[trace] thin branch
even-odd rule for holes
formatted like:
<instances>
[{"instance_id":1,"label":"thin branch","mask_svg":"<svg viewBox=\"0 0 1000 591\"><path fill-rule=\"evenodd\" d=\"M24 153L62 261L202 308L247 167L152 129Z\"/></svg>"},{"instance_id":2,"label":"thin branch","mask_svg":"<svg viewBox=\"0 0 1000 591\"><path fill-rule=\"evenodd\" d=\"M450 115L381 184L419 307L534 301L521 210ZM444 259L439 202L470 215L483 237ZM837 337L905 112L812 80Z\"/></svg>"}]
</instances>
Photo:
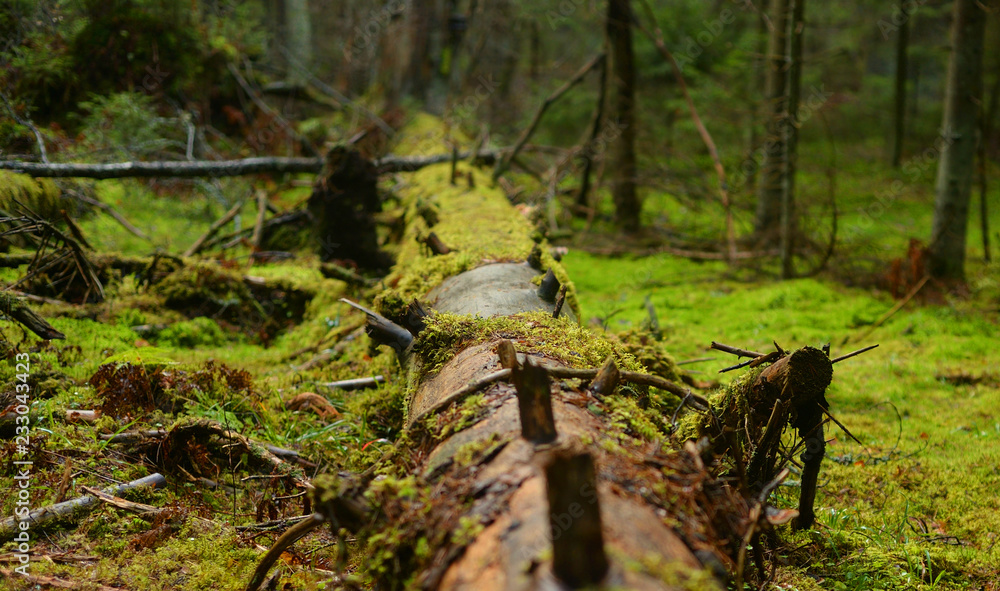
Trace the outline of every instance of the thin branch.
<instances>
[{"instance_id":1,"label":"thin branch","mask_svg":"<svg viewBox=\"0 0 1000 591\"><path fill-rule=\"evenodd\" d=\"M573 87L582 81L586 74L602 63L605 54L601 53L595 56L575 73L574 76L553 92L544 100L528 127L524 130L511 150L500 159L493 173L493 178L496 179L508 169L510 164L516 157L538 126L546 110L555 102Z\"/></svg>"},{"instance_id":2,"label":"thin branch","mask_svg":"<svg viewBox=\"0 0 1000 591\"><path fill-rule=\"evenodd\" d=\"M271 567L277 561L287 548L324 523L324 518L319 514L315 513L297 523L284 532L275 542L261 560L254 572L252 577L247 586L245 591L258 591L263 583Z\"/></svg>"},{"instance_id":3,"label":"thin branch","mask_svg":"<svg viewBox=\"0 0 1000 591\"><path fill-rule=\"evenodd\" d=\"M727 260L731 262L735 257L736 250L735 241L735 235L731 205L725 171L713 139L702 121L691 97L679 66L671 52L666 47L662 38L662 33L656 21L648 2L643 1L647 16L652 21L656 31L656 35L639 22L634 23L656 46L665 59L670 63L696 127L712 158L719 181L719 192L726 216Z\"/></svg>"},{"instance_id":4,"label":"thin branch","mask_svg":"<svg viewBox=\"0 0 1000 591\"><path fill-rule=\"evenodd\" d=\"M835 358L831 361L831 365L839 362L861 354L868 351L878 347L880 344L875 344L852 352Z\"/></svg>"},{"instance_id":5,"label":"thin branch","mask_svg":"<svg viewBox=\"0 0 1000 591\"><path fill-rule=\"evenodd\" d=\"M183 254L184 257L191 257L198 253L208 240L223 226L237 216L245 203L245 199L241 199L222 217L212 224L209 229L194 242Z\"/></svg>"},{"instance_id":6,"label":"thin branch","mask_svg":"<svg viewBox=\"0 0 1000 591\"><path fill-rule=\"evenodd\" d=\"M312 153L316 154L317 152L310 142L300 135L283 116L272 109L262 100L252 88L233 63L228 63L227 67L238 83L254 104L262 111L276 120L290 135L298 141Z\"/></svg>"},{"instance_id":7,"label":"thin branch","mask_svg":"<svg viewBox=\"0 0 1000 591\"><path fill-rule=\"evenodd\" d=\"M281 50L285 58L292 62L298 71L305 74L309 81L316 89L340 103L365 115L390 138L395 135L395 130L376 114L365 107L356 103L319 79L307 68L303 66L297 58L282 45Z\"/></svg>"},{"instance_id":8,"label":"thin branch","mask_svg":"<svg viewBox=\"0 0 1000 591\"><path fill-rule=\"evenodd\" d=\"M35 136L39 150L41 159L44 164L49 162L43 138L37 128L29 118L21 118L16 112L4 93L0 93L0 97L14 120L18 123L30 129Z\"/></svg>"},{"instance_id":9,"label":"thin branch","mask_svg":"<svg viewBox=\"0 0 1000 591\"><path fill-rule=\"evenodd\" d=\"M863 339L873 332L892 316L906 305L924 286L930 279L931 275L925 275L918 284L914 286L906 296L881 317L870 327L855 339L859 341Z\"/></svg>"},{"instance_id":10,"label":"thin branch","mask_svg":"<svg viewBox=\"0 0 1000 591\"><path fill-rule=\"evenodd\" d=\"M128 221L126 218L110 205L77 191L72 191L72 194L81 201L104 211L114 218L123 227L134 235L144 240L150 240L149 236Z\"/></svg>"},{"instance_id":11,"label":"thin branch","mask_svg":"<svg viewBox=\"0 0 1000 591\"><path fill-rule=\"evenodd\" d=\"M718 350L735 355L738 357L750 357L755 358L764 356L765 354L753 351L738 348L713 341L710 347L712 349Z\"/></svg>"}]
</instances>

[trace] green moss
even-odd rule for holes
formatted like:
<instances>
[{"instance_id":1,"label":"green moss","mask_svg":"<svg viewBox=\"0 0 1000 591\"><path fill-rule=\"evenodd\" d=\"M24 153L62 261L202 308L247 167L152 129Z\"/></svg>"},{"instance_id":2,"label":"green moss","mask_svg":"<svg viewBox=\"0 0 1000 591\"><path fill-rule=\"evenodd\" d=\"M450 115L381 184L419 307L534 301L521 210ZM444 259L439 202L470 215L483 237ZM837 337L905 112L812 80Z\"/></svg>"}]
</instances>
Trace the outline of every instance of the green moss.
<instances>
[{"instance_id":1,"label":"green moss","mask_svg":"<svg viewBox=\"0 0 1000 591\"><path fill-rule=\"evenodd\" d=\"M22 207L26 208L44 219L53 220L59 219L60 210L66 206L60 204L60 191L55 182L47 178L34 178L29 175L0 170L0 211L16 216L22 212Z\"/></svg>"},{"instance_id":2,"label":"green moss","mask_svg":"<svg viewBox=\"0 0 1000 591\"><path fill-rule=\"evenodd\" d=\"M157 343L164 346L180 348L196 348L210 346L220 346L230 338L219 326L214 320L206 317L197 317L190 320L172 324L159 333L156 339Z\"/></svg>"},{"instance_id":3,"label":"green moss","mask_svg":"<svg viewBox=\"0 0 1000 591\"><path fill-rule=\"evenodd\" d=\"M425 364L424 371L430 373L436 371L459 351L471 346L496 339L505 338L515 341L517 350L521 352L541 354L562 361L571 367L586 368L599 367L609 355L614 357L620 369L628 371L643 371L642 366L620 345L595 336L591 331L580 326L565 317L555 318L546 312L534 311L506 317L482 318L449 314L434 314L427 318L427 326L414 343L414 351L420 355Z\"/></svg>"},{"instance_id":4,"label":"green moss","mask_svg":"<svg viewBox=\"0 0 1000 591\"><path fill-rule=\"evenodd\" d=\"M97 574L104 580L116 580L137 591L167 588L192 591L205 589L230 590L243 589L259 557L257 551L246 546L235 533L202 520L188 525L162 546L151 550L121 553L113 566L106 564Z\"/></svg>"}]
</instances>

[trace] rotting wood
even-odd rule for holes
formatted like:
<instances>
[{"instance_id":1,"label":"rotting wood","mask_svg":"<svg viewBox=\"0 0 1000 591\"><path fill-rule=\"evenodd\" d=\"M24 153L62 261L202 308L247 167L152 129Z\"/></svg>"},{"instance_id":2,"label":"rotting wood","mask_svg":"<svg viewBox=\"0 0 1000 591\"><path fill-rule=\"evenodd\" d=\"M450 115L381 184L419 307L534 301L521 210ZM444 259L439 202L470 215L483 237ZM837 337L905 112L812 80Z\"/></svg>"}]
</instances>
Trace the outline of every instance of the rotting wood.
<instances>
[{"instance_id":1,"label":"rotting wood","mask_svg":"<svg viewBox=\"0 0 1000 591\"><path fill-rule=\"evenodd\" d=\"M370 309L351 303L371 318L382 316L413 338L407 345L405 417L398 440L380 461L360 475L325 475L314 480L313 507L331 523L336 534L342 527L362 539L391 531L389 547L370 554L361 543L353 560L384 561L372 567L377 586L410 579L426 590L525 591L556 584L544 464L549 452L586 451L594 465L594 496L610 518L598 526L607 552L609 584L636 589L720 588L701 569L708 562L734 565L748 507L738 491L714 472L714 465L681 451L670 451L633 431L631 412L639 413L643 388L620 388L602 404L589 397L585 388L609 353L616 356L622 380L665 390L708 412L708 400L662 377L647 374L625 349L599 335L584 334L575 323L574 292L566 274L540 243L538 267L550 270L567 288L568 311L553 319L554 302L539 297L537 270L524 263L532 246L530 226L505 225L504 214L520 221L504 194L482 181L476 193L450 183L447 163L414 176L414 188L428 178L440 183L434 195L435 231L448 245L471 258L434 258L412 242L429 228L422 215L409 216L397 265L385 281L386 288ZM530 361L551 375L550 399L557 438L541 446L523 438L517 389L507 382L514 369ZM415 337L401 317L402 308L415 298L438 312L425 318L426 327ZM697 517L680 519L677 531L665 525L662 514L700 515L702 506L734 517L712 525ZM629 561L638 557L657 565L670 565L667 572L627 568ZM416 209L420 198L404 186L401 195L402 204ZM684 541L708 540L698 560ZM416 494L396 495L394 478L417 490ZM426 539L429 552L415 556L411 540ZM649 493L642 496L624 482L646 485ZM663 438L669 437L669 425L659 416ZM376 486L375 473L391 475ZM618 442L610 447L596 443L605 440ZM548 296L554 301L559 286Z\"/></svg>"},{"instance_id":2,"label":"rotting wood","mask_svg":"<svg viewBox=\"0 0 1000 591\"><path fill-rule=\"evenodd\" d=\"M16 297L4 292L0 292L0 312L23 325L44 340L65 339L65 335L53 327L49 323Z\"/></svg>"},{"instance_id":3,"label":"rotting wood","mask_svg":"<svg viewBox=\"0 0 1000 591\"><path fill-rule=\"evenodd\" d=\"M444 243L437 235L435 232L431 232L420 241L435 255L446 255L454 251L446 245Z\"/></svg>"}]
</instances>

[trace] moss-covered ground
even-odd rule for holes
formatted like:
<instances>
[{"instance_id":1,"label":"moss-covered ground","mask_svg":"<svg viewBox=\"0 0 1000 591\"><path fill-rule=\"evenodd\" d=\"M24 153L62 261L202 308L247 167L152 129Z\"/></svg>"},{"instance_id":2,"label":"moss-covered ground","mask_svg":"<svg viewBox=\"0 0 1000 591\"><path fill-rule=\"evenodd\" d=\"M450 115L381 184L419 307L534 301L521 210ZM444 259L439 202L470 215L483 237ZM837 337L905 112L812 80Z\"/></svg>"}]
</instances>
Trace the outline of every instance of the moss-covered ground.
<instances>
[{"instance_id":1,"label":"moss-covered ground","mask_svg":"<svg viewBox=\"0 0 1000 591\"><path fill-rule=\"evenodd\" d=\"M857 146L838 163L839 245L829 270L815 278L776 281L776 268L751 262L733 270L721 262L688 260L665 254L641 257L591 255L571 247L564 263L577 288L586 322L597 330L619 331L649 324L646 298L655 306L664 343L678 361L715 358L683 367L702 371L701 379L732 379L715 372L736 362L735 358L706 348L713 341L765 352L773 350L772 340L786 348L830 344L835 356L875 343L879 348L835 365L833 382L827 394L833 414L861 441L859 445L833 425L827 427L828 448L821 474L817 524L807 533L780 532L785 544L771 589L996 589L1000 578L1000 380L1000 262L984 263L977 215L970 219L967 285L955 287L928 285L902 309L874 327L897 302L885 287L894 257L906 260L908 240L929 236L933 199L934 154L918 153L898 173L869 166L879 149ZM686 227L721 237L722 217L709 215L710 204L694 208L672 195L656 194L646 201L646 221ZM825 169L804 170L806 194L824 193ZM793 508L798 497L794 475L777 496ZM737 227L752 216L737 207ZM995 234L1000 218L994 207L990 224ZM583 247L594 238L576 238Z\"/></svg>"}]
</instances>

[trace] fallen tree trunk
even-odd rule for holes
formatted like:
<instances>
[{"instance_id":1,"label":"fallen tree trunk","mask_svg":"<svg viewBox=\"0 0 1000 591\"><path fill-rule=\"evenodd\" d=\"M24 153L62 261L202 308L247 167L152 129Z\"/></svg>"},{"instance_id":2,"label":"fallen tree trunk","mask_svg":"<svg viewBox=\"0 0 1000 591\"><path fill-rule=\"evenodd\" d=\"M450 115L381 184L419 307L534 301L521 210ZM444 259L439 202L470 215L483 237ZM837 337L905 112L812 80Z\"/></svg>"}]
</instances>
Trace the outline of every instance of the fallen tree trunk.
<instances>
[{"instance_id":1,"label":"fallen tree trunk","mask_svg":"<svg viewBox=\"0 0 1000 591\"><path fill-rule=\"evenodd\" d=\"M138 161L114 163L57 163L10 161L0 161L0 169L28 174L34 177L110 179L114 178L183 177L221 177L257 174L318 173L323 169L324 158L296 157L256 157L236 160L214 161ZM426 166L452 161L452 153L427 156L387 156L373 162L380 174L417 171ZM496 152L463 152L458 155L459 160L474 156L488 165L496 161Z\"/></svg>"},{"instance_id":2,"label":"fallen tree trunk","mask_svg":"<svg viewBox=\"0 0 1000 591\"><path fill-rule=\"evenodd\" d=\"M653 381L667 390L638 385L621 388L622 378L646 373L624 346L579 327L574 292L567 276L499 191L450 185L450 167L442 165L417 172L403 198L408 203L407 226L393 271L383 282L392 288L379 294L369 315L369 336L396 349L411 386L403 394L406 411L394 449L364 475L317 477L313 506L340 536L352 531L363 540L357 558L381 589L516 590L607 584L633 589L723 588L726 582L708 576L706 566L735 572L742 538L753 524L750 500L719 477L718 461L693 443L662 444L672 429L668 416L683 402L669 391L688 392L664 377ZM448 254L435 254L420 241L432 231L450 248ZM568 286L568 312L554 318L559 283ZM414 312L426 306L434 310L428 315ZM474 187L489 187L485 176ZM539 282L547 269L553 277Z\"/></svg>"}]
</instances>

